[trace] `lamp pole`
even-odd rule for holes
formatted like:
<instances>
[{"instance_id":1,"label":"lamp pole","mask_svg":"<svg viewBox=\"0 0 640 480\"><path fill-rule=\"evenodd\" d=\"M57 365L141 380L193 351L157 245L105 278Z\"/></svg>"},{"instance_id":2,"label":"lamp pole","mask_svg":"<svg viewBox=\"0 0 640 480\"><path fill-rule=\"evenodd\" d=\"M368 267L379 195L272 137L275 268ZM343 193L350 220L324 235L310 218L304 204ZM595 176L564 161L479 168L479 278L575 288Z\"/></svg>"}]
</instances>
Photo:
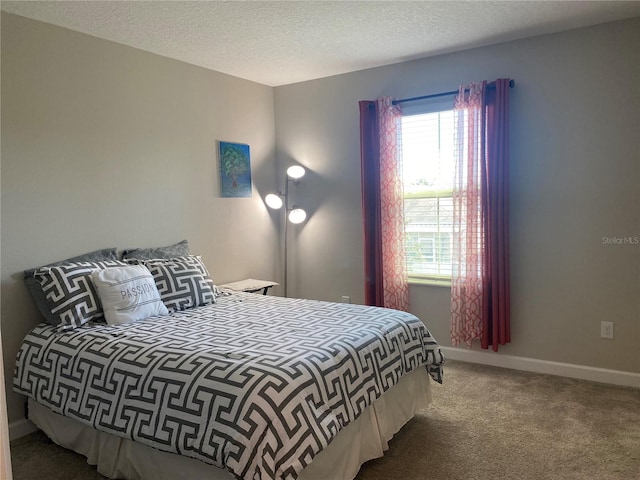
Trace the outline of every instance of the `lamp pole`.
<instances>
[{"instance_id":1,"label":"lamp pole","mask_svg":"<svg viewBox=\"0 0 640 480\"><path fill-rule=\"evenodd\" d=\"M288 230L289 194L289 184L290 180L289 176L286 176L285 187L285 207L284 224L285 222L284 231L284 296L288 299Z\"/></svg>"},{"instance_id":2,"label":"lamp pole","mask_svg":"<svg viewBox=\"0 0 640 480\"><path fill-rule=\"evenodd\" d=\"M303 209L296 206L291 207L289 203L289 182L297 184L298 180L305 175L305 169L297 164L287 169L285 180L285 192L271 193L265 196L265 203L271 208L276 209L280 209L284 204L285 208L284 245L284 270L283 274L284 280L284 296L288 298L288 223L291 222L297 224L304 222L306 218L306 213ZM284 202L281 200L284 195Z\"/></svg>"}]
</instances>

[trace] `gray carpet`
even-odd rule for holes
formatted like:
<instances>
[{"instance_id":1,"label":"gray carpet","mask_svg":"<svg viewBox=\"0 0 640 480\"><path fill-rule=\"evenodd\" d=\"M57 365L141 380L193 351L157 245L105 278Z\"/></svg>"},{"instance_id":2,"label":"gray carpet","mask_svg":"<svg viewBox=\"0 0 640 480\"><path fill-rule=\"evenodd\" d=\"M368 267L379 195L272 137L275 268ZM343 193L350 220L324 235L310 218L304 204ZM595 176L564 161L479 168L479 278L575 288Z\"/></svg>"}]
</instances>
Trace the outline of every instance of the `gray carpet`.
<instances>
[{"instance_id":1,"label":"gray carpet","mask_svg":"<svg viewBox=\"0 0 640 480\"><path fill-rule=\"evenodd\" d=\"M395 436L385 457L365 463L356 480L405 480L409 479L470 480L508 479L519 480L576 480L580 479L625 480L640 479L640 390L606 385L571 379L528 373L458 362L447 361L444 385L433 385L433 403L425 407ZM11 443L14 480L27 480L43 478L50 480L104 480L81 456L63 449L48 441L39 431Z\"/></svg>"}]
</instances>

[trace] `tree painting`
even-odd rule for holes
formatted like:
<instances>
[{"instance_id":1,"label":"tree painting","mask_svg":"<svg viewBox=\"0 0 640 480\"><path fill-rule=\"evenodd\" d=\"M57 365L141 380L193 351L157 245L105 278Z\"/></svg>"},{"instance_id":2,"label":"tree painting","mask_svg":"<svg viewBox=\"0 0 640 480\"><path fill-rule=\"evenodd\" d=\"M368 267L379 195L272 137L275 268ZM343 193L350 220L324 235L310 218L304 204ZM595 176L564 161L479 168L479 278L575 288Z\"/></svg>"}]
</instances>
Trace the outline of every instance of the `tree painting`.
<instances>
[{"instance_id":1,"label":"tree painting","mask_svg":"<svg viewBox=\"0 0 640 480\"><path fill-rule=\"evenodd\" d=\"M225 142L219 141L220 165L220 169L222 197L251 197L251 181L250 154L249 145Z\"/></svg>"}]
</instances>

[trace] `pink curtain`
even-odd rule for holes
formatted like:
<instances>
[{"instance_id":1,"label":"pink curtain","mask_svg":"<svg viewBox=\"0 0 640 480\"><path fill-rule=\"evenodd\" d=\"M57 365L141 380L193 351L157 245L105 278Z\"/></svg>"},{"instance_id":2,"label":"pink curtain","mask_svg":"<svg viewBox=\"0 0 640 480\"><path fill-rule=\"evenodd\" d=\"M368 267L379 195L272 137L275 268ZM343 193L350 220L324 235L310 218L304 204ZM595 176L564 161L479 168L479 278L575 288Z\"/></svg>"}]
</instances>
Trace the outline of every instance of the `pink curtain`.
<instances>
[{"instance_id":1,"label":"pink curtain","mask_svg":"<svg viewBox=\"0 0 640 480\"><path fill-rule=\"evenodd\" d=\"M481 338L482 332L484 272L483 267L483 233L482 210L480 189L482 181L481 169L484 146L482 131L483 99L485 83L470 85L468 94L465 96L465 87L461 87L454 106L455 172L453 194L452 275L451 296L451 343L456 346L463 342L470 348L473 340Z\"/></svg>"},{"instance_id":2,"label":"pink curtain","mask_svg":"<svg viewBox=\"0 0 640 480\"><path fill-rule=\"evenodd\" d=\"M383 98L376 101L360 101L360 122L363 214L365 237L365 300L367 304L407 311L409 303L408 288L408 280L404 247L404 215L401 159L397 140L401 110L399 106L393 106L391 98Z\"/></svg>"},{"instance_id":3,"label":"pink curtain","mask_svg":"<svg viewBox=\"0 0 640 480\"><path fill-rule=\"evenodd\" d=\"M451 338L453 346L464 342L470 348L474 340L480 340L482 348L487 349L490 344L496 352L499 345L510 342L510 324L508 194L508 99L509 79L500 79L488 86L486 81L461 87L455 102L455 120L456 164L453 197L453 260L451 306Z\"/></svg>"}]
</instances>

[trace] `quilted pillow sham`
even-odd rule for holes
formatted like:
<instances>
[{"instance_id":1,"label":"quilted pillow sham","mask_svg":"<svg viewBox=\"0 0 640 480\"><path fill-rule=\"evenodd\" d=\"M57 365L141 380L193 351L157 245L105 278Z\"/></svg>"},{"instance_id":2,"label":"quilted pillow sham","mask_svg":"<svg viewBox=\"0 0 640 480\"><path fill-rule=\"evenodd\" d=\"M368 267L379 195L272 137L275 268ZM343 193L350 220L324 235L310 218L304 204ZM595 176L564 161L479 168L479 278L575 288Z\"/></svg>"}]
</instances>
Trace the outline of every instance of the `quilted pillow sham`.
<instances>
[{"instance_id":1,"label":"quilted pillow sham","mask_svg":"<svg viewBox=\"0 0 640 480\"><path fill-rule=\"evenodd\" d=\"M65 330L77 328L92 320L103 318L103 309L99 298L91 279L91 274L95 271L112 267L127 266L124 262L116 260L106 260L94 262L75 262L54 266L40 268L34 271L34 276L38 281L45 296L47 307L50 313L60 330Z\"/></svg>"},{"instance_id":2,"label":"quilted pillow sham","mask_svg":"<svg viewBox=\"0 0 640 480\"><path fill-rule=\"evenodd\" d=\"M35 276L35 272L42 268L62 265L71 263L84 262L117 261L117 248L108 248L106 249L98 250L40 267L27 270L24 271L24 283L38 310L48 323L55 326L59 323L59 316L51 313L50 305L46 298L39 281Z\"/></svg>"},{"instance_id":3,"label":"quilted pillow sham","mask_svg":"<svg viewBox=\"0 0 640 480\"><path fill-rule=\"evenodd\" d=\"M91 279L98 292L106 320L109 325L127 324L153 316L169 314L162 301L153 277L148 268L142 265L131 265L122 267L116 267L92 272Z\"/></svg>"},{"instance_id":4,"label":"quilted pillow sham","mask_svg":"<svg viewBox=\"0 0 640 480\"><path fill-rule=\"evenodd\" d=\"M168 259L154 259L141 262L147 267L153 276L160 295L169 312L175 312L203 305L215 303L215 287L204 264L199 256L185 256Z\"/></svg>"}]
</instances>

